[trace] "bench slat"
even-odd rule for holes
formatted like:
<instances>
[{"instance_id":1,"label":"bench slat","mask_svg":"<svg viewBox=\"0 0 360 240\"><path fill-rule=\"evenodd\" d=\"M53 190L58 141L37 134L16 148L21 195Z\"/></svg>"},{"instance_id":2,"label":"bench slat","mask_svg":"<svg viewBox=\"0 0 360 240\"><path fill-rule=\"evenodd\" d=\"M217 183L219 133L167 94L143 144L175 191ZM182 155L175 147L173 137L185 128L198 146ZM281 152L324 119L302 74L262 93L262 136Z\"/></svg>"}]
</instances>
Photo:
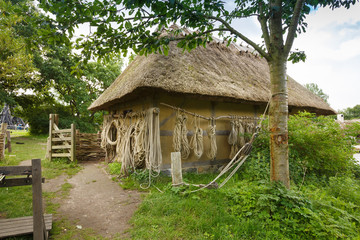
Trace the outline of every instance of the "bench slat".
<instances>
[{"instance_id":1,"label":"bench slat","mask_svg":"<svg viewBox=\"0 0 360 240\"><path fill-rule=\"evenodd\" d=\"M0 238L14 236L22 235L27 234L31 234L33 231L33 219L32 215L27 217L14 218L6 219L0 219ZM45 213L44 218L46 229L49 232L52 228L52 214L46 214Z\"/></svg>"},{"instance_id":2,"label":"bench slat","mask_svg":"<svg viewBox=\"0 0 360 240\"><path fill-rule=\"evenodd\" d=\"M0 169L0 173L2 173L4 175L28 175L32 173L32 166L1 166Z\"/></svg>"}]
</instances>

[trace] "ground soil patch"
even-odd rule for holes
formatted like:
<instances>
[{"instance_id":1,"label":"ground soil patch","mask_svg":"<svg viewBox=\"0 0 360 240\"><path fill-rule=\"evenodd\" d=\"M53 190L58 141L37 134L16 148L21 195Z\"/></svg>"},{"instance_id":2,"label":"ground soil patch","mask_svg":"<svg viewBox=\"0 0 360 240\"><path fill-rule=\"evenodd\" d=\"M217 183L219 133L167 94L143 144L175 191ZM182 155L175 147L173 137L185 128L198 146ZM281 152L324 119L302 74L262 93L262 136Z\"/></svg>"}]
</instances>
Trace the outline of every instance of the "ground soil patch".
<instances>
[{"instance_id":1,"label":"ground soil patch","mask_svg":"<svg viewBox=\"0 0 360 240\"><path fill-rule=\"evenodd\" d=\"M46 182L43 187L45 191L54 192L58 191L61 185L66 182L72 185L69 195L65 198L60 198L53 200L61 204L55 216L55 220L64 218L71 221L79 227L84 229L88 228L92 229L101 236L110 238L115 235L126 236L125 232L130 226L128 222L134 213L141 201L140 193L136 191L124 190L116 182L112 181L111 176L104 171L105 166L100 163L87 163L81 165L85 168L71 178L67 178L63 175L55 179Z\"/></svg>"}]
</instances>

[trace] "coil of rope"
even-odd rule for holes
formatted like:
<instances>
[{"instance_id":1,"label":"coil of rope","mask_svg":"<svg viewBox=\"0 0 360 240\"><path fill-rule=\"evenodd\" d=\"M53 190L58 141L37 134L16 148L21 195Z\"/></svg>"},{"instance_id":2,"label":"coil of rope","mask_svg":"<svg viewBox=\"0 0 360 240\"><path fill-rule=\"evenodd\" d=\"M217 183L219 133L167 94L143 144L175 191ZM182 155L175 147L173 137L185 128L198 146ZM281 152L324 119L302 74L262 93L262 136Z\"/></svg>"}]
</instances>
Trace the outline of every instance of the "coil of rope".
<instances>
[{"instance_id":1,"label":"coil of rope","mask_svg":"<svg viewBox=\"0 0 360 240\"><path fill-rule=\"evenodd\" d=\"M107 143L113 146L117 145L119 132L118 129L118 122L115 118L111 123L107 129L106 136ZM116 131L116 140L114 141L112 141L110 136L112 133L112 129L115 129ZM115 126L114 127L114 128L111 127Z\"/></svg>"}]
</instances>

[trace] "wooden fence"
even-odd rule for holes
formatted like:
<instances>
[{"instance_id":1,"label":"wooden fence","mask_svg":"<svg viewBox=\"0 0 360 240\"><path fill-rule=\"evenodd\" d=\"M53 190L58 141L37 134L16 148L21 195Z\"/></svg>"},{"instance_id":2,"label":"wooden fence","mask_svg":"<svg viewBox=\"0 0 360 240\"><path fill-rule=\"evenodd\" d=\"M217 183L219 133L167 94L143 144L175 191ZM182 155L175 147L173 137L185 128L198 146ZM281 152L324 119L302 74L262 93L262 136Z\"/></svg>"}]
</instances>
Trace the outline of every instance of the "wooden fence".
<instances>
[{"instance_id":1,"label":"wooden fence","mask_svg":"<svg viewBox=\"0 0 360 240\"><path fill-rule=\"evenodd\" d=\"M71 129L59 129L58 126L59 118L57 114L50 114L48 147L48 150L46 158L52 159L58 157L68 157L72 161L82 161L103 160L105 157L105 151L101 147L101 137L100 133L80 133L80 131L75 129L75 125L71 124Z\"/></svg>"},{"instance_id":2,"label":"wooden fence","mask_svg":"<svg viewBox=\"0 0 360 240\"><path fill-rule=\"evenodd\" d=\"M89 161L104 160L105 158L105 153L104 149L101 148L101 137L100 132L98 133L81 133L78 129L76 132L76 159L79 161Z\"/></svg>"},{"instance_id":3,"label":"wooden fence","mask_svg":"<svg viewBox=\"0 0 360 240\"><path fill-rule=\"evenodd\" d=\"M49 130L48 149L48 153L47 157L51 160L57 157L68 157L72 161L76 161L75 155L76 151L75 144L75 125L71 124L71 129L59 129L58 126L59 118L57 114L50 114L49 119Z\"/></svg>"}]
</instances>

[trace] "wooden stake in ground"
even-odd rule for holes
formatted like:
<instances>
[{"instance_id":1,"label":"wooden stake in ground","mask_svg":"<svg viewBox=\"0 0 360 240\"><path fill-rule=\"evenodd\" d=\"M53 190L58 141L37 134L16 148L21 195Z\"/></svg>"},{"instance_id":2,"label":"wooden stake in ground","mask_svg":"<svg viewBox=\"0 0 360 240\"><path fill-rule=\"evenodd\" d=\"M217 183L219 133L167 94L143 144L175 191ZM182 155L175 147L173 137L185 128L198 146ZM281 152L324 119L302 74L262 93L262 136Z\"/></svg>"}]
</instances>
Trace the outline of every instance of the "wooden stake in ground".
<instances>
[{"instance_id":1,"label":"wooden stake in ground","mask_svg":"<svg viewBox=\"0 0 360 240\"><path fill-rule=\"evenodd\" d=\"M175 186L179 186L183 184L182 174L181 157L181 153L179 152L172 152L171 155L171 168L172 180L172 184Z\"/></svg>"}]
</instances>

